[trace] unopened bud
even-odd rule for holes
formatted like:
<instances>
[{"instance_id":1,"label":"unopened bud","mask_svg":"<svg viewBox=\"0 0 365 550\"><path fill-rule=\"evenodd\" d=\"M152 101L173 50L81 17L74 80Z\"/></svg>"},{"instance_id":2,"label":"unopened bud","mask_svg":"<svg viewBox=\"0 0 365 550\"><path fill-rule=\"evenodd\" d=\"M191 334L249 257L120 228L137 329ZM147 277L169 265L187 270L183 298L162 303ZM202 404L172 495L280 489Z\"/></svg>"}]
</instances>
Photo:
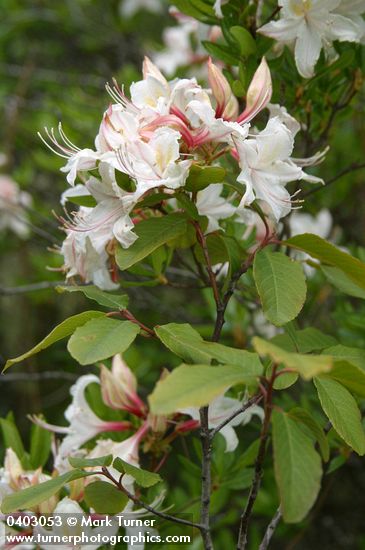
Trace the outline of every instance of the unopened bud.
<instances>
[{"instance_id":1,"label":"unopened bud","mask_svg":"<svg viewBox=\"0 0 365 550\"><path fill-rule=\"evenodd\" d=\"M259 112L266 107L270 100L272 95L272 83L270 71L265 58L263 58L253 77L248 89L246 99L246 107L237 120L240 123L249 121Z\"/></svg>"},{"instance_id":2,"label":"unopened bud","mask_svg":"<svg viewBox=\"0 0 365 550\"><path fill-rule=\"evenodd\" d=\"M208 77L210 86L217 104L216 107L216 116L224 118L236 118L238 113L238 104L237 100L233 94L228 81L218 67L212 63L211 59L208 60Z\"/></svg>"},{"instance_id":3,"label":"unopened bud","mask_svg":"<svg viewBox=\"0 0 365 550\"><path fill-rule=\"evenodd\" d=\"M137 387L137 381L134 375L130 369L125 363L119 354L112 359L112 369L110 370L102 364L100 377L102 398L106 405L113 409L123 409L142 417L144 413L145 406L138 396L136 391Z\"/></svg>"}]
</instances>

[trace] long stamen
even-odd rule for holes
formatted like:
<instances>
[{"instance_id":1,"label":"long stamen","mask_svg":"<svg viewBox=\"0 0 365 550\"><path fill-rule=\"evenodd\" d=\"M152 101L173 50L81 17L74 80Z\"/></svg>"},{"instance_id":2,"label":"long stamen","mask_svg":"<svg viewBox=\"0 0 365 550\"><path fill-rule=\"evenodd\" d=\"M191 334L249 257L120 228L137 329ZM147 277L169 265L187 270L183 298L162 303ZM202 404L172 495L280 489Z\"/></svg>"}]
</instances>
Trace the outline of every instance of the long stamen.
<instances>
[{"instance_id":1,"label":"long stamen","mask_svg":"<svg viewBox=\"0 0 365 550\"><path fill-rule=\"evenodd\" d=\"M42 135L40 132L37 132L38 137L39 137L46 147L50 150L55 154L63 158L68 159L70 158L70 155L67 155L58 151L51 146Z\"/></svg>"},{"instance_id":2,"label":"long stamen","mask_svg":"<svg viewBox=\"0 0 365 550\"><path fill-rule=\"evenodd\" d=\"M58 130L60 135L65 144L69 147L76 153L80 151L81 149L71 142L64 132L62 127L62 123L60 122L59 121Z\"/></svg>"}]
</instances>

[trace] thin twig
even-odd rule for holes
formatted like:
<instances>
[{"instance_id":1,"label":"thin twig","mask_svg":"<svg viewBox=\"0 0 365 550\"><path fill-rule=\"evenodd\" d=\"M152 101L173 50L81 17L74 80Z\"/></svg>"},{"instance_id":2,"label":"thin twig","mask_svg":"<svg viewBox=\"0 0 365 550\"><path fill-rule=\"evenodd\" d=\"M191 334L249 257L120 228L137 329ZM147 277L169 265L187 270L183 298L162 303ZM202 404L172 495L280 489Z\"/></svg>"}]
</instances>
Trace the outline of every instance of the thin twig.
<instances>
[{"instance_id":1,"label":"thin twig","mask_svg":"<svg viewBox=\"0 0 365 550\"><path fill-rule=\"evenodd\" d=\"M96 475L103 475L109 479L119 490L125 493L128 497L132 501L139 506L145 509L151 513L165 520L199 529L203 526L197 524L188 520L185 520L157 510L148 504L144 502L137 497L131 493L122 485L123 474L118 481L110 473L106 467L102 467L101 472L95 472Z\"/></svg>"},{"instance_id":2,"label":"thin twig","mask_svg":"<svg viewBox=\"0 0 365 550\"><path fill-rule=\"evenodd\" d=\"M335 176L329 180L327 181L325 185L319 185L315 187L314 187L303 194L302 195L303 199L304 198L313 194L323 189L327 189L329 185L331 185L332 184L345 175L354 171L360 170L365 168L365 163L353 163L348 167L344 169Z\"/></svg>"},{"instance_id":3,"label":"thin twig","mask_svg":"<svg viewBox=\"0 0 365 550\"><path fill-rule=\"evenodd\" d=\"M109 316L120 316L136 324L151 337L155 337L155 333L154 330L150 328L137 319L136 318L129 310L126 309L115 312L111 312L106 315Z\"/></svg>"},{"instance_id":4,"label":"thin twig","mask_svg":"<svg viewBox=\"0 0 365 550\"><path fill-rule=\"evenodd\" d=\"M42 290L46 290L51 289L63 284L65 281L45 281L41 282L27 285L23 285L15 287L0 287L0 296L6 296L22 294Z\"/></svg>"},{"instance_id":5,"label":"thin twig","mask_svg":"<svg viewBox=\"0 0 365 550\"><path fill-rule=\"evenodd\" d=\"M75 381L79 376L73 373L60 371L46 371L44 372L35 372L3 373L3 376L0 376L0 383L19 382L35 382L43 380L52 380L50 379L59 380L64 380Z\"/></svg>"},{"instance_id":6,"label":"thin twig","mask_svg":"<svg viewBox=\"0 0 365 550\"><path fill-rule=\"evenodd\" d=\"M237 546L237 550L245 550L247 544L247 540L249 524L253 508L257 498L263 474L263 464L266 453L266 448L272 411L272 400L273 388L276 377L276 366L274 366L272 372L268 385L265 397L264 419L260 437L260 442L257 456L255 462L254 475L249 494L245 508L241 516L238 540Z\"/></svg>"},{"instance_id":7,"label":"thin twig","mask_svg":"<svg viewBox=\"0 0 365 550\"><path fill-rule=\"evenodd\" d=\"M282 515L281 511L279 507L274 515L267 528L265 534L259 547L259 550L267 550L268 547L272 537L281 519Z\"/></svg>"},{"instance_id":8,"label":"thin twig","mask_svg":"<svg viewBox=\"0 0 365 550\"><path fill-rule=\"evenodd\" d=\"M200 408L200 434L202 449L202 471L201 478L202 482L201 505L201 515L200 520L202 527L200 528L205 550L213 550L213 544L210 532L210 508L211 486L211 460L212 448L209 427L209 406Z\"/></svg>"},{"instance_id":9,"label":"thin twig","mask_svg":"<svg viewBox=\"0 0 365 550\"><path fill-rule=\"evenodd\" d=\"M210 283L213 293L217 308L218 311L222 306L221 300L216 278L213 270L211 262L207 244L205 236L198 222L193 222L196 231L197 239L201 247L206 263L206 267Z\"/></svg>"},{"instance_id":10,"label":"thin twig","mask_svg":"<svg viewBox=\"0 0 365 550\"><path fill-rule=\"evenodd\" d=\"M263 396L261 395L256 395L250 399L228 417L220 424L217 427L210 431L210 437L212 440L219 431L220 431L236 417L244 412L252 406L259 403L262 400Z\"/></svg>"}]
</instances>

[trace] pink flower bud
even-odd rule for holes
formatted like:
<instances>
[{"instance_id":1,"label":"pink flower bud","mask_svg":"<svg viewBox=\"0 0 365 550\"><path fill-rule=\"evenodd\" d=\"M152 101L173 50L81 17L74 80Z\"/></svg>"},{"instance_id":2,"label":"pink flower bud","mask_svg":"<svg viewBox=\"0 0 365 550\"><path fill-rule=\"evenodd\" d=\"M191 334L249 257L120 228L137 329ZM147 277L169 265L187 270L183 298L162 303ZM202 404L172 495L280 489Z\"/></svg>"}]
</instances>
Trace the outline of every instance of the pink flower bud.
<instances>
[{"instance_id":1,"label":"pink flower bud","mask_svg":"<svg viewBox=\"0 0 365 550\"><path fill-rule=\"evenodd\" d=\"M137 387L137 381L133 373L125 363L120 355L116 355L113 359L112 364L112 369L110 370L101 364L101 372L100 377L102 397L106 405L114 409L124 409L138 416L144 416L145 412L145 406L138 396L136 391Z\"/></svg>"},{"instance_id":2,"label":"pink flower bud","mask_svg":"<svg viewBox=\"0 0 365 550\"><path fill-rule=\"evenodd\" d=\"M264 57L254 75L247 92L246 101L246 107L236 121L240 123L247 122L256 116L260 111L266 107L270 100L272 95L272 83L270 70Z\"/></svg>"},{"instance_id":3,"label":"pink flower bud","mask_svg":"<svg viewBox=\"0 0 365 550\"><path fill-rule=\"evenodd\" d=\"M238 103L227 80L219 68L213 64L209 57L208 64L208 77L210 86L217 104L216 107L216 118L232 119L236 118L238 113Z\"/></svg>"}]
</instances>

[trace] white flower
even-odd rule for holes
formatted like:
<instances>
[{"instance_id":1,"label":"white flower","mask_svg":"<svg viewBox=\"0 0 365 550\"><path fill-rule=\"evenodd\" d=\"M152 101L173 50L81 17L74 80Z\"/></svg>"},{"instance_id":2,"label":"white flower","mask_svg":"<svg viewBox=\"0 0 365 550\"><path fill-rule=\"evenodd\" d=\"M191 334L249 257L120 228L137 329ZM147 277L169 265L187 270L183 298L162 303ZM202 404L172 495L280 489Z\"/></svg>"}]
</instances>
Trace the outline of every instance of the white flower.
<instances>
[{"instance_id":1,"label":"white flower","mask_svg":"<svg viewBox=\"0 0 365 550\"><path fill-rule=\"evenodd\" d=\"M111 454L115 458L119 458L128 463L136 467L139 467L139 447L141 441L147 432L149 428L147 423L144 423L134 435L120 442L116 442L110 439L102 439L98 440L93 450L88 454L88 458L97 458ZM133 492L134 480L132 476L126 475L122 479L123 484L129 491ZM108 469L112 476L119 479L120 473L114 467L109 467Z\"/></svg>"},{"instance_id":2,"label":"white flower","mask_svg":"<svg viewBox=\"0 0 365 550\"><path fill-rule=\"evenodd\" d=\"M153 60L167 75L173 75L180 66L188 65L194 59L194 52L192 48L191 35L196 33L199 25L197 21L191 18L189 18L180 25L164 29L163 34L163 39L166 49L153 55Z\"/></svg>"},{"instance_id":3,"label":"white flower","mask_svg":"<svg viewBox=\"0 0 365 550\"><path fill-rule=\"evenodd\" d=\"M229 218L235 213L236 209L227 199L222 197L221 195L223 188L223 184L212 184L197 193L196 207L197 207L199 214L207 217L209 222L205 233L210 233L219 229L220 229L219 220Z\"/></svg>"},{"instance_id":4,"label":"white flower","mask_svg":"<svg viewBox=\"0 0 365 550\"><path fill-rule=\"evenodd\" d=\"M95 168L97 162L100 158L100 154L90 149L83 149L70 156L65 166L60 169L63 172L67 174L66 178L69 184L72 186L75 184L75 180L77 176L78 171L87 171Z\"/></svg>"},{"instance_id":5,"label":"white flower","mask_svg":"<svg viewBox=\"0 0 365 550\"><path fill-rule=\"evenodd\" d=\"M32 550L36 548L35 544L29 544L18 542L20 543L13 543L10 545L5 537L6 535L9 536L9 535L19 537L23 535L25 539L30 535L26 530L24 534L20 531L12 529L5 525L4 521L0 521L0 549L3 550L19 550Z\"/></svg>"},{"instance_id":6,"label":"white flower","mask_svg":"<svg viewBox=\"0 0 365 550\"><path fill-rule=\"evenodd\" d=\"M67 231L67 236L63 243L60 251L64 258L64 269L67 270L67 279L79 275L86 283L91 282L100 288L106 290L112 290L118 288L118 285L112 281L107 265L108 256L105 250L96 250L91 240L90 236L82 232L69 230L71 231ZM81 216L82 209L79 215Z\"/></svg>"},{"instance_id":7,"label":"white flower","mask_svg":"<svg viewBox=\"0 0 365 550\"><path fill-rule=\"evenodd\" d=\"M103 119L99 129L99 133L96 138L95 143L97 149L102 153L115 150L128 141L131 141L139 138L139 127L138 112L134 111L130 104L125 105L117 104L110 105L103 115ZM102 154L102 158L106 159L109 157Z\"/></svg>"},{"instance_id":8,"label":"white flower","mask_svg":"<svg viewBox=\"0 0 365 550\"><path fill-rule=\"evenodd\" d=\"M34 529L34 535L46 538L48 536L61 537L69 538L69 544L56 545L61 550L91 550L95 550L104 544L97 544L79 544L75 546L73 537L84 535L86 539L97 535L110 537L116 534L118 530L118 521L112 522L112 526L105 526L94 528L87 525L81 525L81 516L84 515L86 519L85 512L77 502L65 496L58 504L54 511L55 515L59 514L63 516L62 525L55 524L51 529L46 529L38 524ZM65 519L66 515L79 518L76 525L71 526ZM56 544L41 544L42 550L54 550Z\"/></svg>"},{"instance_id":9,"label":"white flower","mask_svg":"<svg viewBox=\"0 0 365 550\"><path fill-rule=\"evenodd\" d=\"M154 131L152 136L148 143L140 140L129 143L120 150L120 157L121 171L127 173L130 177L136 181L137 187L135 196L141 197L146 192L157 187L164 187L170 189L176 189L184 185L191 163L189 160L180 160L180 144L179 146L180 133L168 127L163 127Z\"/></svg>"},{"instance_id":10,"label":"white flower","mask_svg":"<svg viewBox=\"0 0 365 550\"><path fill-rule=\"evenodd\" d=\"M247 425L255 414L262 422L264 415L263 409L257 405L253 405L245 411L239 414L220 430L221 435L223 436L226 442L226 452L230 452L235 450L238 444L238 439L234 429L232 428L242 425ZM209 404L209 429L215 428L227 419L243 405L243 403L236 399L224 396L220 396ZM195 420L199 422L200 418L199 409L193 408L188 408L177 411L190 416Z\"/></svg>"},{"instance_id":11,"label":"white flower","mask_svg":"<svg viewBox=\"0 0 365 550\"><path fill-rule=\"evenodd\" d=\"M82 376L77 380L76 384L71 387L70 392L73 398L71 403L65 412L65 417L69 423L69 427L57 426L49 424L37 417L32 417L33 421L44 428L57 433L66 434L58 450L57 460L55 462L56 467L64 468L68 457L80 450L82 445L100 433L107 431L122 431L130 428L129 423L123 422L115 422L105 421L99 418L92 410L86 399L85 391L88 385L95 383L100 384L99 378L94 375L91 374Z\"/></svg>"},{"instance_id":12,"label":"white flower","mask_svg":"<svg viewBox=\"0 0 365 550\"><path fill-rule=\"evenodd\" d=\"M313 216L308 213L297 212L293 212L289 219L290 235L293 236L305 233L311 233L319 236L322 238L327 238L331 231L333 222L331 214L328 209L323 209L318 212L318 214Z\"/></svg>"},{"instance_id":13,"label":"white flower","mask_svg":"<svg viewBox=\"0 0 365 550\"><path fill-rule=\"evenodd\" d=\"M27 215L24 209L31 205L32 201L30 195L24 191L20 191L19 187L16 182L6 175L0 175L0 231L8 228L20 237L25 238L29 235L29 224Z\"/></svg>"},{"instance_id":14,"label":"white flower","mask_svg":"<svg viewBox=\"0 0 365 550\"><path fill-rule=\"evenodd\" d=\"M315 177L307 175L291 157L294 145L294 139L293 134L285 124L278 117L274 117L269 120L265 129L246 141L236 140L236 144L240 166L242 170L237 179L246 185L246 190L240 204L241 207L251 204L255 199L259 199L269 206L276 221L285 216L291 211L292 205L291 196L284 186L290 182L303 179L312 182L322 181Z\"/></svg>"},{"instance_id":15,"label":"white flower","mask_svg":"<svg viewBox=\"0 0 365 550\"><path fill-rule=\"evenodd\" d=\"M315 65L319 58L322 47L329 53L333 40L344 41L359 42L364 34L364 25L359 23L358 17L359 9L347 16L346 8L351 2L346 3L341 14L337 12L342 0L279 0L279 6L281 6L280 17L279 21L272 21L260 28L259 32L284 43L293 43L296 64L299 72L303 77L308 78L313 77Z\"/></svg>"},{"instance_id":16,"label":"white flower","mask_svg":"<svg viewBox=\"0 0 365 550\"><path fill-rule=\"evenodd\" d=\"M227 0L215 0L215 2L213 8L217 17L222 18L223 16L222 10L221 7L229 1Z\"/></svg>"},{"instance_id":17,"label":"white flower","mask_svg":"<svg viewBox=\"0 0 365 550\"><path fill-rule=\"evenodd\" d=\"M364 0L341 0L341 2L337 8L336 7L335 13L340 15L348 19L350 19L357 28L358 36L362 37L361 38L361 42L364 43L365 37L365 22L362 16L365 11L365 7Z\"/></svg>"},{"instance_id":18,"label":"white flower","mask_svg":"<svg viewBox=\"0 0 365 550\"><path fill-rule=\"evenodd\" d=\"M296 212L292 213L288 220L290 232L290 236L299 235L305 233L309 233L317 235L326 240L330 235L332 229L333 221L331 214L328 209L322 209L314 216L308 213ZM295 258L303 262L303 267L308 277L309 276L313 275L315 271L313 267L305 263L310 256L303 252L295 251Z\"/></svg>"},{"instance_id":19,"label":"white flower","mask_svg":"<svg viewBox=\"0 0 365 550\"><path fill-rule=\"evenodd\" d=\"M20 491L27 488L49 480L52 478L44 473L43 474L40 467L36 470L24 470L18 457L12 448L7 448L5 453L4 466L0 471L0 506L4 497L9 494ZM51 513L56 505L57 503L57 496L51 496L50 498L43 502L32 508L32 511L42 513Z\"/></svg>"},{"instance_id":20,"label":"white flower","mask_svg":"<svg viewBox=\"0 0 365 550\"><path fill-rule=\"evenodd\" d=\"M278 118L271 118L265 129L256 136L246 140L236 142L240 165L242 170L237 179L246 185L246 191L241 201L240 207L251 204L256 198L261 200L269 205L276 220L288 214L291 209L291 198L284 186L289 182L302 178L302 170L289 160L294 144L292 134Z\"/></svg>"},{"instance_id":21,"label":"white flower","mask_svg":"<svg viewBox=\"0 0 365 550\"><path fill-rule=\"evenodd\" d=\"M161 13L163 6L161 0L122 0L120 4L120 13L122 17L130 18L136 13L141 10L145 10L152 13Z\"/></svg>"},{"instance_id":22,"label":"white flower","mask_svg":"<svg viewBox=\"0 0 365 550\"><path fill-rule=\"evenodd\" d=\"M267 106L270 114L270 118L277 117L290 131L293 137L294 138L299 131L300 131L301 127L299 123L295 118L290 115L285 107L278 104L268 104Z\"/></svg>"}]
</instances>

